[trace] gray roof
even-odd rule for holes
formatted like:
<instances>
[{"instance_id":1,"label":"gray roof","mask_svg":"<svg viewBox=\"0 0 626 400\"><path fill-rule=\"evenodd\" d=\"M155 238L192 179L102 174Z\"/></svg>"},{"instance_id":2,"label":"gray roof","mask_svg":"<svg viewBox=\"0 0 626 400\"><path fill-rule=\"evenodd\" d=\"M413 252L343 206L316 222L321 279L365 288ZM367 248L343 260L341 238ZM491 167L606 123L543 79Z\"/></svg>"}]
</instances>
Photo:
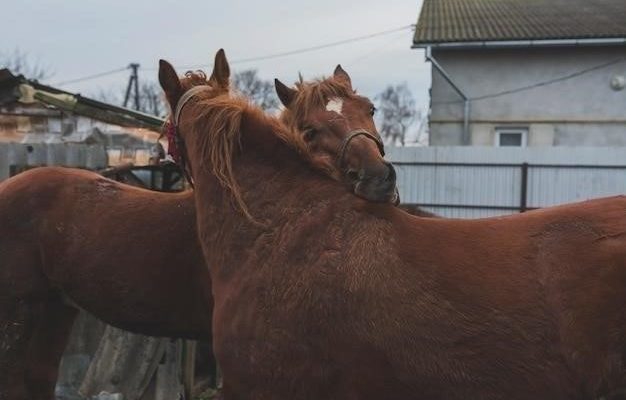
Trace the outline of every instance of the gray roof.
<instances>
[{"instance_id":1,"label":"gray roof","mask_svg":"<svg viewBox=\"0 0 626 400\"><path fill-rule=\"evenodd\" d=\"M577 39L626 38L626 0L424 0L414 36L414 45L457 42L475 42Z\"/></svg>"}]
</instances>

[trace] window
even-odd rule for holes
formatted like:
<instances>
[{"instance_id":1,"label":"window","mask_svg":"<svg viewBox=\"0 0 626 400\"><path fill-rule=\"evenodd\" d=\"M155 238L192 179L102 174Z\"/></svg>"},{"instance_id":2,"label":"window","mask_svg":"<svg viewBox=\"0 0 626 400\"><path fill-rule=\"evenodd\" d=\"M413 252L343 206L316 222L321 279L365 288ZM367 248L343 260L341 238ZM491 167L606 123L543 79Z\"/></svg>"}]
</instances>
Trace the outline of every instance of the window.
<instances>
[{"instance_id":1,"label":"window","mask_svg":"<svg viewBox=\"0 0 626 400\"><path fill-rule=\"evenodd\" d=\"M496 128L495 141L495 146L502 147L527 147L527 138L528 128Z\"/></svg>"},{"instance_id":2,"label":"window","mask_svg":"<svg viewBox=\"0 0 626 400\"><path fill-rule=\"evenodd\" d=\"M108 160L108 164L109 166L118 165L121 163L121 158L122 150L120 149L114 149L110 148L108 149L107 150Z\"/></svg>"}]
</instances>

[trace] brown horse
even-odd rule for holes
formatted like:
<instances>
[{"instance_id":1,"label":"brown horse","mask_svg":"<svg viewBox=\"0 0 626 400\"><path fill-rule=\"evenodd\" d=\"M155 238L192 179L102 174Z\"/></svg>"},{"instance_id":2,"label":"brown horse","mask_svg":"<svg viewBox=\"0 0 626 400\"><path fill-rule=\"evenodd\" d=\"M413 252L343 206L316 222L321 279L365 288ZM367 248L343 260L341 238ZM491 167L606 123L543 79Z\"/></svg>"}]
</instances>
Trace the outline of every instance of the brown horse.
<instances>
[{"instance_id":1,"label":"brown horse","mask_svg":"<svg viewBox=\"0 0 626 400\"><path fill-rule=\"evenodd\" d=\"M277 92L281 101L286 108L281 117L282 122L288 126L291 131L302 132L304 144L312 166L326 172L330 176L348 185L354 194L371 201L399 203L395 184L396 176L395 171L391 164L383 160L377 163L370 162L380 153L384 155L382 141L377 132L372 118L376 109L369 99L357 95L352 88L350 76L338 65L334 74L334 85L325 80L312 84L300 82L297 86L299 90L291 89L276 79L275 83ZM359 147L359 152L353 152L352 158L347 151L348 146ZM359 157L354 155L368 153L368 157ZM376 143L378 148L371 146L372 142ZM363 117L354 118L359 115Z\"/></svg>"},{"instance_id":2,"label":"brown horse","mask_svg":"<svg viewBox=\"0 0 626 400\"><path fill-rule=\"evenodd\" d=\"M59 362L78 308L83 309L114 326L134 332L150 335L210 340L212 307L211 280L197 240L195 208L192 191L176 194L155 193L121 184L87 171L61 168L40 168L23 173L0 184L0 399L52 400ZM302 84L294 99L333 93L352 111L347 120L351 126L369 129L377 139L369 108L357 109L358 104L370 104L367 99L354 95L345 72L339 66L333 77L317 82ZM332 141L340 138L332 123L318 117L318 134L315 140L304 140L297 131L290 131L305 156L309 155L317 168L338 179L345 180L339 170L341 146L320 148L311 146L333 134ZM388 167L379 153L377 140L360 137L353 140L345 152L342 168L374 170L379 164L384 174L388 174ZM180 83L186 91L197 85L209 85L216 94L228 93L229 66L222 51L217 53L214 72L208 82L203 74L191 73ZM313 115L319 106L311 102L297 100L288 108L299 115L298 107L307 107ZM348 130L344 130L344 138L348 137Z\"/></svg>"},{"instance_id":3,"label":"brown horse","mask_svg":"<svg viewBox=\"0 0 626 400\"><path fill-rule=\"evenodd\" d=\"M626 385L626 197L614 197L543 209L513 216L475 220L417 218L389 205L367 202L348 193L335 182L317 173L297 156L298 144L291 142L282 126L247 103L224 97L205 99L211 94L200 92L196 103L182 111L179 132L185 140L195 179L199 238L213 278L214 310L214 349L223 371L225 399L589 399L612 396ZM180 87L176 75L161 65L161 84L167 92ZM240 198L253 221L230 200Z\"/></svg>"}]
</instances>

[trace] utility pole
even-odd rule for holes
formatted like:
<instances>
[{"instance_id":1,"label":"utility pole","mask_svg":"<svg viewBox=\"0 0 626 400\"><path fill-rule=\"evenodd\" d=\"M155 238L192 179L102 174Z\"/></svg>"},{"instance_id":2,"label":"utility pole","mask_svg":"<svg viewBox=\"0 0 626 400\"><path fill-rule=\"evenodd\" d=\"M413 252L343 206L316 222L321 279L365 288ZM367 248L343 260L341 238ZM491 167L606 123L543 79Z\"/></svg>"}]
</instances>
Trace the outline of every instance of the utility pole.
<instances>
[{"instance_id":1,"label":"utility pole","mask_svg":"<svg viewBox=\"0 0 626 400\"><path fill-rule=\"evenodd\" d=\"M132 69L129 79L125 95L123 106L127 108L128 102L130 99L131 89L132 91L134 87L134 97L135 109L139 111L140 108L138 80L138 69L141 64L135 63L131 63L128 68Z\"/></svg>"}]
</instances>

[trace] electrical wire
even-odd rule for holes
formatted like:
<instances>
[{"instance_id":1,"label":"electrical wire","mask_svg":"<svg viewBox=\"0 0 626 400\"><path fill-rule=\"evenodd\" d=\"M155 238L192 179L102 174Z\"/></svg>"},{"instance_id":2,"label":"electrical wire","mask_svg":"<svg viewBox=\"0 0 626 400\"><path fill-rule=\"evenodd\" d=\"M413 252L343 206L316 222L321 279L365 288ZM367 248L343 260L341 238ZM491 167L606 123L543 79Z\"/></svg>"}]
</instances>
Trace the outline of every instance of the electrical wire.
<instances>
[{"instance_id":1,"label":"electrical wire","mask_svg":"<svg viewBox=\"0 0 626 400\"><path fill-rule=\"evenodd\" d=\"M269 55L249 58L238 59L232 61L233 64L267 60L277 58L314 51L346 44L369 39L409 29L413 27L413 25L407 25L397 28L361 36L351 38L329 43L300 49L277 53Z\"/></svg>"},{"instance_id":2,"label":"electrical wire","mask_svg":"<svg viewBox=\"0 0 626 400\"><path fill-rule=\"evenodd\" d=\"M393 35L390 39L385 41L381 44L368 52L357 57L346 63L345 65L350 68L358 63L360 63L365 60L368 59L384 50L387 50L391 44L399 39L399 35Z\"/></svg>"},{"instance_id":3,"label":"electrical wire","mask_svg":"<svg viewBox=\"0 0 626 400\"><path fill-rule=\"evenodd\" d=\"M411 28L415 25L406 25L401 27L360 36L333 42L287 51L260 56L230 60L228 64L239 64L285 57L342 45L365 40L406 30ZM61 82L54 84L60 86L96 79L123 71L130 67L124 67L113 70L99 73ZM200 64L202 65L180 66L175 67L179 69L192 69L212 67L212 64ZM158 68L140 68L146 71L156 70Z\"/></svg>"},{"instance_id":4,"label":"electrical wire","mask_svg":"<svg viewBox=\"0 0 626 400\"><path fill-rule=\"evenodd\" d=\"M595 71L614 65L626 60L626 57L620 57L610 61L571 73L560 77L545 81L539 82L534 84L511 89L475 97L469 97L468 100L473 101L478 101L513 94L564 81L578 77L586 74ZM462 103L464 100L455 100L453 101L448 101L434 102L431 104L451 104Z\"/></svg>"},{"instance_id":5,"label":"electrical wire","mask_svg":"<svg viewBox=\"0 0 626 400\"><path fill-rule=\"evenodd\" d=\"M70 84L84 81L91 80L121 72L126 70L130 67L122 67L124 68L119 68L112 70L94 74L70 80L59 82L52 86L62 86Z\"/></svg>"},{"instance_id":6,"label":"electrical wire","mask_svg":"<svg viewBox=\"0 0 626 400\"><path fill-rule=\"evenodd\" d=\"M415 24L411 24L396 28L364 35L342 40L324 44L297 49L288 51L280 52L262 56L229 60L230 65L262 61L278 58L315 51L323 49L361 41L402 31L413 28ZM182 70L187 69L210 68L213 64L195 64L197 65L177 66L174 67ZM144 68L144 70L155 70L158 68Z\"/></svg>"}]
</instances>

